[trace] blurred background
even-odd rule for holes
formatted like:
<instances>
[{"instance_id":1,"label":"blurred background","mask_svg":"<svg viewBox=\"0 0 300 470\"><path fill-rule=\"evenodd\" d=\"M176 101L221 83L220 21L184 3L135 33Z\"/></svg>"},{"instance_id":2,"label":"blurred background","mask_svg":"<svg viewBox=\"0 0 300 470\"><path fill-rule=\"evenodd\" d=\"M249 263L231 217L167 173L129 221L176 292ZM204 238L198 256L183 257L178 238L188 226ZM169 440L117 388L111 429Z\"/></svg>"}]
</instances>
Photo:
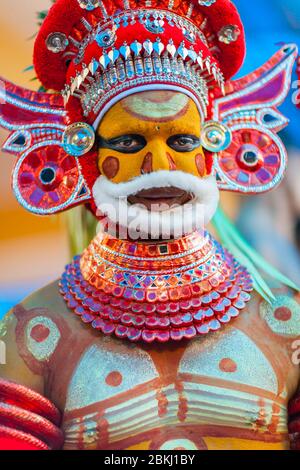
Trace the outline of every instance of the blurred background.
<instances>
[{"instance_id":1,"label":"blurred background","mask_svg":"<svg viewBox=\"0 0 300 470\"><path fill-rule=\"evenodd\" d=\"M14 161L12 156L1 153L0 188L0 219L1 223L0 240L0 318L9 308L36 289L59 277L69 256L67 230L64 216L53 216L49 218L38 217L28 213L17 204L10 188L10 177ZM279 189L268 195L249 198L228 194L223 196L223 205L235 220L244 236L271 262L300 285L300 186L299 182L300 168L300 111L295 108L290 97L281 109L291 121L290 127L281 134L289 150L290 164L286 179ZM247 58L239 76L254 70L264 62L284 43L294 42L300 45L300 2L293 0L235 0L245 25L248 48ZM0 3L0 75L27 88L37 89L38 85L33 79L33 71L23 72L32 62L33 37L38 30L37 11L48 9L51 0L12 0ZM7 133L0 131L0 142L4 141Z\"/></svg>"}]
</instances>

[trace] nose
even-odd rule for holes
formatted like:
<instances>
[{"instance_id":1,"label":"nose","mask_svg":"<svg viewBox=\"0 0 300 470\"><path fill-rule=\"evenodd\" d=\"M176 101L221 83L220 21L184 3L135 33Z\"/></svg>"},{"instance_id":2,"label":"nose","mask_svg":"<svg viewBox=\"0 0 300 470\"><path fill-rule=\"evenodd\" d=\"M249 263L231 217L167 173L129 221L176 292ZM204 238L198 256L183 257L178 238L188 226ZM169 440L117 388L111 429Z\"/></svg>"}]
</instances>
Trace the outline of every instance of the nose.
<instances>
[{"instance_id":1,"label":"nose","mask_svg":"<svg viewBox=\"0 0 300 470\"><path fill-rule=\"evenodd\" d=\"M151 171L158 171L165 170L169 171L176 170L176 166L174 161L168 150L169 150L163 142L159 139L151 142L148 148L149 152L146 159L147 163L147 170L149 170L144 172L149 172L150 167L149 162L151 156Z\"/></svg>"}]
</instances>

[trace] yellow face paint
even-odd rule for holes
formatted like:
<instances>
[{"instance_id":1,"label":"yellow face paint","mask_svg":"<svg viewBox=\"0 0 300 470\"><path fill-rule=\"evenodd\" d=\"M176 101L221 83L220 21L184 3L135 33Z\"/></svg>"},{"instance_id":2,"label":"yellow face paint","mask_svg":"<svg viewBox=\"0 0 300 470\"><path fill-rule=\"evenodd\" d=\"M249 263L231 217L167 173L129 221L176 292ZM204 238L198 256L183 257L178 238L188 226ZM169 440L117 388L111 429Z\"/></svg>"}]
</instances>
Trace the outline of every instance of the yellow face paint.
<instances>
[{"instance_id":1,"label":"yellow face paint","mask_svg":"<svg viewBox=\"0 0 300 470\"><path fill-rule=\"evenodd\" d=\"M106 141L128 135L140 135L146 143L145 147L133 153L123 153L114 149L104 148L99 148L99 158L98 163L100 172L115 183L126 182L143 174L163 170L172 171L176 170L203 177L208 175L204 152L200 146L188 152L176 151L168 145L168 140L172 137L178 135L192 135L200 139L201 121L199 112L194 102L188 97L182 93L166 91L150 91L133 95L120 101L110 109L103 119L98 129L98 135Z\"/></svg>"}]
</instances>

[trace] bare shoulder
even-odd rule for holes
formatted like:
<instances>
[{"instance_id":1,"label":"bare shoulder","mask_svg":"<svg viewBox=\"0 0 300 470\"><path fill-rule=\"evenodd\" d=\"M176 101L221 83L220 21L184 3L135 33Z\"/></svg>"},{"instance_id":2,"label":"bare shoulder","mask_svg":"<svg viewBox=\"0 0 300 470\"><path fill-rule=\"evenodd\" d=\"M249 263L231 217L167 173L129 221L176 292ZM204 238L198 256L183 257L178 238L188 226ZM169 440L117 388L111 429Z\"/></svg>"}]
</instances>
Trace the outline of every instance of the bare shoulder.
<instances>
[{"instance_id":1,"label":"bare shoulder","mask_svg":"<svg viewBox=\"0 0 300 470\"><path fill-rule=\"evenodd\" d=\"M293 334L297 336L300 335L300 292L284 287L272 289L274 298L270 303L262 299L260 303L260 311L262 316L267 320L273 324L276 324L287 327L285 329L289 331L291 335Z\"/></svg>"},{"instance_id":2,"label":"bare shoulder","mask_svg":"<svg viewBox=\"0 0 300 470\"><path fill-rule=\"evenodd\" d=\"M27 310L36 309L47 309L49 314L54 314L59 313L62 315L67 315L68 309L60 293L59 286L59 280L58 280L36 291L23 300L20 305ZM17 306L14 310L15 310L19 307Z\"/></svg>"},{"instance_id":3,"label":"bare shoulder","mask_svg":"<svg viewBox=\"0 0 300 470\"><path fill-rule=\"evenodd\" d=\"M255 316L268 325L273 332L283 336L296 337L300 335L300 292L289 289L285 287L272 288L273 298L269 300L264 299L261 295L256 292L253 293L251 299L247 305L247 310L251 317Z\"/></svg>"},{"instance_id":4,"label":"bare shoulder","mask_svg":"<svg viewBox=\"0 0 300 470\"><path fill-rule=\"evenodd\" d=\"M59 280L37 291L25 299L8 313L0 323L0 339L5 355L0 366L0 377L25 385L43 394L45 379L49 374L53 361L57 361L62 343L71 342L77 328L82 326L76 317L68 309L59 291Z\"/></svg>"}]
</instances>

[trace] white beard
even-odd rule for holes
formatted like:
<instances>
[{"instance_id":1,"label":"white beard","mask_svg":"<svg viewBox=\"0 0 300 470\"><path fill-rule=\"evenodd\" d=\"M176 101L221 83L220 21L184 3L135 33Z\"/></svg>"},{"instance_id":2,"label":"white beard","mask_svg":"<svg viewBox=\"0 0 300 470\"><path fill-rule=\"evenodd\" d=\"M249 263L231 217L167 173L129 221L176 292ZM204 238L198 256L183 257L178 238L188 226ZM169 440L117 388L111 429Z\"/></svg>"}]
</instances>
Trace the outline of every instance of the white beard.
<instances>
[{"instance_id":1,"label":"white beard","mask_svg":"<svg viewBox=\"0 0 300 470\"><path fill-rule=\"evenodd\" d=\"M216 180L214 175L205 178L201 178L179 171L167 171L163 170L143 175L125 183L114 184L102 174L97 180L93 188L93 194L95 202L100 214L107 217L106 221L109 225L108 233L115 234L117 225L123 232L120 238L126 238L139 239L179 238L196 230L203 231L205 226L209 223L216 211L219 200L219 192ZM171 207L166 210L149 210L144 206L135 204L131 205L127 199L130 195L135 195L142 190L163 187L176 187L194 195L194 199L185 205Z\"/></svg>"}]
</instances>

